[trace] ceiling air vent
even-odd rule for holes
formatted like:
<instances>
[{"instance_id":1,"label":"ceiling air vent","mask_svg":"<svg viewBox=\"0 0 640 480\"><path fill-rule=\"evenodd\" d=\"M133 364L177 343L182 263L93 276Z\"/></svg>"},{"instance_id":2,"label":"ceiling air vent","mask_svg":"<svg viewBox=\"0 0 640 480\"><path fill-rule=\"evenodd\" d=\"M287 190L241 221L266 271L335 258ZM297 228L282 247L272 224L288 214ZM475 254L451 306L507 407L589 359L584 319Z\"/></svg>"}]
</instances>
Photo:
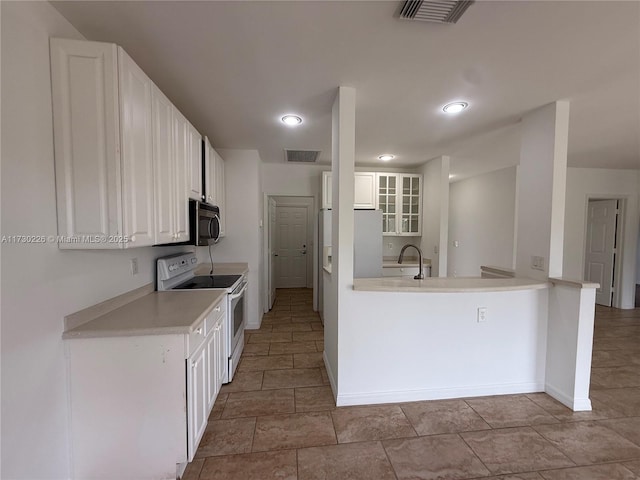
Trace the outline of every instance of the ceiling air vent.
<instances>
[{"instance_id":1,"label":"ceiling air vent","mask_svg":"<svg viewBox=\"0 0 640 480\"><path fill-rule=\"evenodd\" d=\"M291 150L285 149L285 158L287 162L306 163L315 163L321 151L309 150Z\"/></svg>"},{"instance_id":2,"label":"ceiling air vent","mask_svg":"<svg viewBox=\"0 0 640 480\"><path fill-rule=\"evenodd\" d=\"M400 13L400 18L421 21L425 21L441 23L456 23L462 15L475 0L434 0L430 1L424 0L406 0L402 6Z\"/></svg>"}]
</instances>

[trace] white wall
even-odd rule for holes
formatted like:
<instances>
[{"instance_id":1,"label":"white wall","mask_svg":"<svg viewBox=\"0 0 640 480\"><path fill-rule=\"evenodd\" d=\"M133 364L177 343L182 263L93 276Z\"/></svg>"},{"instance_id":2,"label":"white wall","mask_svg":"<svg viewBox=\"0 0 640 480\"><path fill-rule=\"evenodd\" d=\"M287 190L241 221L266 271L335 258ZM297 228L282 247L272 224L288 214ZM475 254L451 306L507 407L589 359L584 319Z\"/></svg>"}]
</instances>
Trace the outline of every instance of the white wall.
<instances>
[{"instance_id":1,"label":"white wall","mask_svg":"<svg viewBox=\"0 0 640 480\"><path fill-rule=\"evenodd\" d=\"M497 394L544 391L547 326L548 290L502 291L504 292L410 293L354 291L350 314L341 322L340 351L346 353L340 357L340 387L338 405L396 402ZM486 322L478 323L476 319L478 305L487 307L488 317Z\"/></svg>"},{"instance_id":2,"label":"white wall","mask_svg":"<svg viewBox=\"0 0 640 480\"><path fill-rule=\"evenodd\" d=\"M248 288L248 328L259 328L262 317L263 307L262 285L263 271L262 229L261 224L263 208L263 198L261 192L261 169L262 163L256 150L217 150L225 160L226 206L226 236L217 244L211 247L213 263L244 262L249 263ZM208 247L197 247L198 262L210 263Z\"/></svg>"},{"instance_id":3,"label":"white wall","mask_svg":"<svg viewBox=\"0 0 640 480\"><path fill-rule=\"evenodd\" d=\"M397 260L398 257L403 246L410 244L416 245L420 247L422 237L396 236L383 236L382 241L383 251L383 257L392 257ZM408 257L417 257L417 252L412 249L405 252ZM433 260L434 256L429 254L429 252L423 250L423 257ZM390 244L392 248L389 248Z\"/></svg>"},{"instance_id":4,"label":"white wall","mask_svg":"<svg viewBox=\"0 0 640 480\"><path fill-rule=\"evenodd\" d=\"M62 336L64 316L154 281L155 258L185 249L169 248L140 248L127 251L59 251L55 244L12 244L2 243L1 362L2 366L1 435L3 442L0 477L8 479L60 479L69 477L69 464L66 372ZM48 2L1 2L2 86L2 158L1 173L2 235L56 235L56 214L49 53L49 37L83 38ZM129 273L129 260L138 257L139 273L135 277Z\"/></svg>"},{"instance_id":5,"label":"white wall","mask_svg":"<svg viewBox=\"0 0 640 480\"><path fill-rule=\"evenodd\" d=\"M448 248L449 196L449 167L450 159L446 155L429 161L424 164L421 171L423 175L422 230L421 248L424 256L431 259L432 264L431 275L435 277L446 277L448 272L447 257Z\"/></svg>"},{"instance_id":6,"label":"white wall","mask_svg":"<svg viewBox=\"0 0 640 480\"><path fill-rule=\"evenodd\" d=\"M570 278L583 279L587 208L589 198L626 198L626 212L624 220L624 248L622 262L622 279L623 287L621 308L633 308L636 277L636 250L638 243L640 184L640 170L622 170L579 168L569 168L567 176L567 189L565 219L563 276Z\"/></svg>"},{"instance_id":7,"label":"white wall","mask_svg":"<svg viewBox=\"0 0 640 480\"><path fill-rule=\"evenodd\" d=\"M513 267L516 172L515 166L452 183L450 187L449 233L448 267L450 276L480 276L480 265L492 265L509 268ZM460 242L458 247L452 246L455 241Z\"/></svg>"},{"instance_id":8,"label":"white wall","mask_svg":"<svg viewBox=\"0 0 640 480\"><path fill-rule=\"evenodd\" d=\"M321 181L322 171L330 170L330 166L322 165L286 164L262 163L262 191L268 195L299 196L313 196L317 207L321 206Z\"/></svg>"},{"instance_id":9,"label":"white wall","mask_svg":"<svg viewBox=\"0 0 640 480\"><path fill-rule=\"evenodd\" d=\"M550 276L562 276L562 267L566 178L569 111L569 103L565 101L558 101L539 108L525 115L522 121L521 152L518 172L517 221L516 263L515 265L516 275L538 279L545 279ZM532 269L532 256L543 257L544 266L540 269Z\"/></svg>"}]
</instances>

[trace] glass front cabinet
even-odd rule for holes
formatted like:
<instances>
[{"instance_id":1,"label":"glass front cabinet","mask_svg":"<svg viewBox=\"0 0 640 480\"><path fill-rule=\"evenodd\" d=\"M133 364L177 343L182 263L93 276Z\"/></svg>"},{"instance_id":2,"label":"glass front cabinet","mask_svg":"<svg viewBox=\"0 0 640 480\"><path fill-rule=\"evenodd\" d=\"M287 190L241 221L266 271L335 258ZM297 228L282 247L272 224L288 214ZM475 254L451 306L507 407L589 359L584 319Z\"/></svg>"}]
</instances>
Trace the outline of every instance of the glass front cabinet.
<instances>
[{"instance_id":1,"label":"glass front cabinet","mask_svg":"<svg viewBox=\"0 0 640 480\"><path fill-rule=\"evenodd\" d=\"M377 178L378 194L377 199L378 203L377 208L382 211L383 219L383 235L392 236L421 236L422 174L390 173L376 173Z\"/></svg>"}]
</instances>

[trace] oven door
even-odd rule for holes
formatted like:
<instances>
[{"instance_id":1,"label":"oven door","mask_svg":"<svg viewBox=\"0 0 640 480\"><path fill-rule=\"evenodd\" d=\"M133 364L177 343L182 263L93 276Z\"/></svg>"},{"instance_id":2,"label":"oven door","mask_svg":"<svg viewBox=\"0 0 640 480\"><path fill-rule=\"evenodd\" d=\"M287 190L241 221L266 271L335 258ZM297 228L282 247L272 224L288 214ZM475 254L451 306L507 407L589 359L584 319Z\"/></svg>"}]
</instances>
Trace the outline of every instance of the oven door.
<instances>
[{"instance_id":1,"label":"oven door","mask_svg":"<svg viewBox=\"0 0 640 480\"><path fill-rule=\"evenodd\" d=\"M232 380L234 374L240 359L244 345L244 331L246 323L246 298L247 282L243 281L228 297L229 305L228 313L229 317L228 333L229 343L229 351L228 381Z\"/></svg>"}]
</instances>

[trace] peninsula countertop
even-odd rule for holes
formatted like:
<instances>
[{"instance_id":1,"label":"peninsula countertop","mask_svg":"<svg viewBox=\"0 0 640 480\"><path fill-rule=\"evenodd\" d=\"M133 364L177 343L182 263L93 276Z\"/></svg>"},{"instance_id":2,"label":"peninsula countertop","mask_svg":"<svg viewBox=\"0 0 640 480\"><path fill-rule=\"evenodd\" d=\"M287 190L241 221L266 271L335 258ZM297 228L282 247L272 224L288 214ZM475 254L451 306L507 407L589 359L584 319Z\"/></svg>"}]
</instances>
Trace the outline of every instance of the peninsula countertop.
<instances>
[{"instance_id":1,"label":"peninsula countertop","mask_svg":"<svg viewBox=\"0 0 640 480\"><path fill-rule=\"evenodd\" d=\"M416 280L412 278L400 277L385 277L381 278L366 278L354 279L353 289L359 291L402 292L420 292L443 293L466 292L490 292L520 290L543 289L550 287L548 282L525 278L494 278L464 277L426 278L422 280Z\"/></svg>"},{"instance_id":2,"label":"peninsula countertop","mask_svg":"<svg viewBox=\"0 0 640 480\"><path fill-rule=\"evenodd\" d=\"M151 335L180 334L190 334L198 325L227 294L222 290L200 290L198 291L176 291L154 292L150 293L83 324L63 332L63 339Z\"/></svg>"}]
</instances>

